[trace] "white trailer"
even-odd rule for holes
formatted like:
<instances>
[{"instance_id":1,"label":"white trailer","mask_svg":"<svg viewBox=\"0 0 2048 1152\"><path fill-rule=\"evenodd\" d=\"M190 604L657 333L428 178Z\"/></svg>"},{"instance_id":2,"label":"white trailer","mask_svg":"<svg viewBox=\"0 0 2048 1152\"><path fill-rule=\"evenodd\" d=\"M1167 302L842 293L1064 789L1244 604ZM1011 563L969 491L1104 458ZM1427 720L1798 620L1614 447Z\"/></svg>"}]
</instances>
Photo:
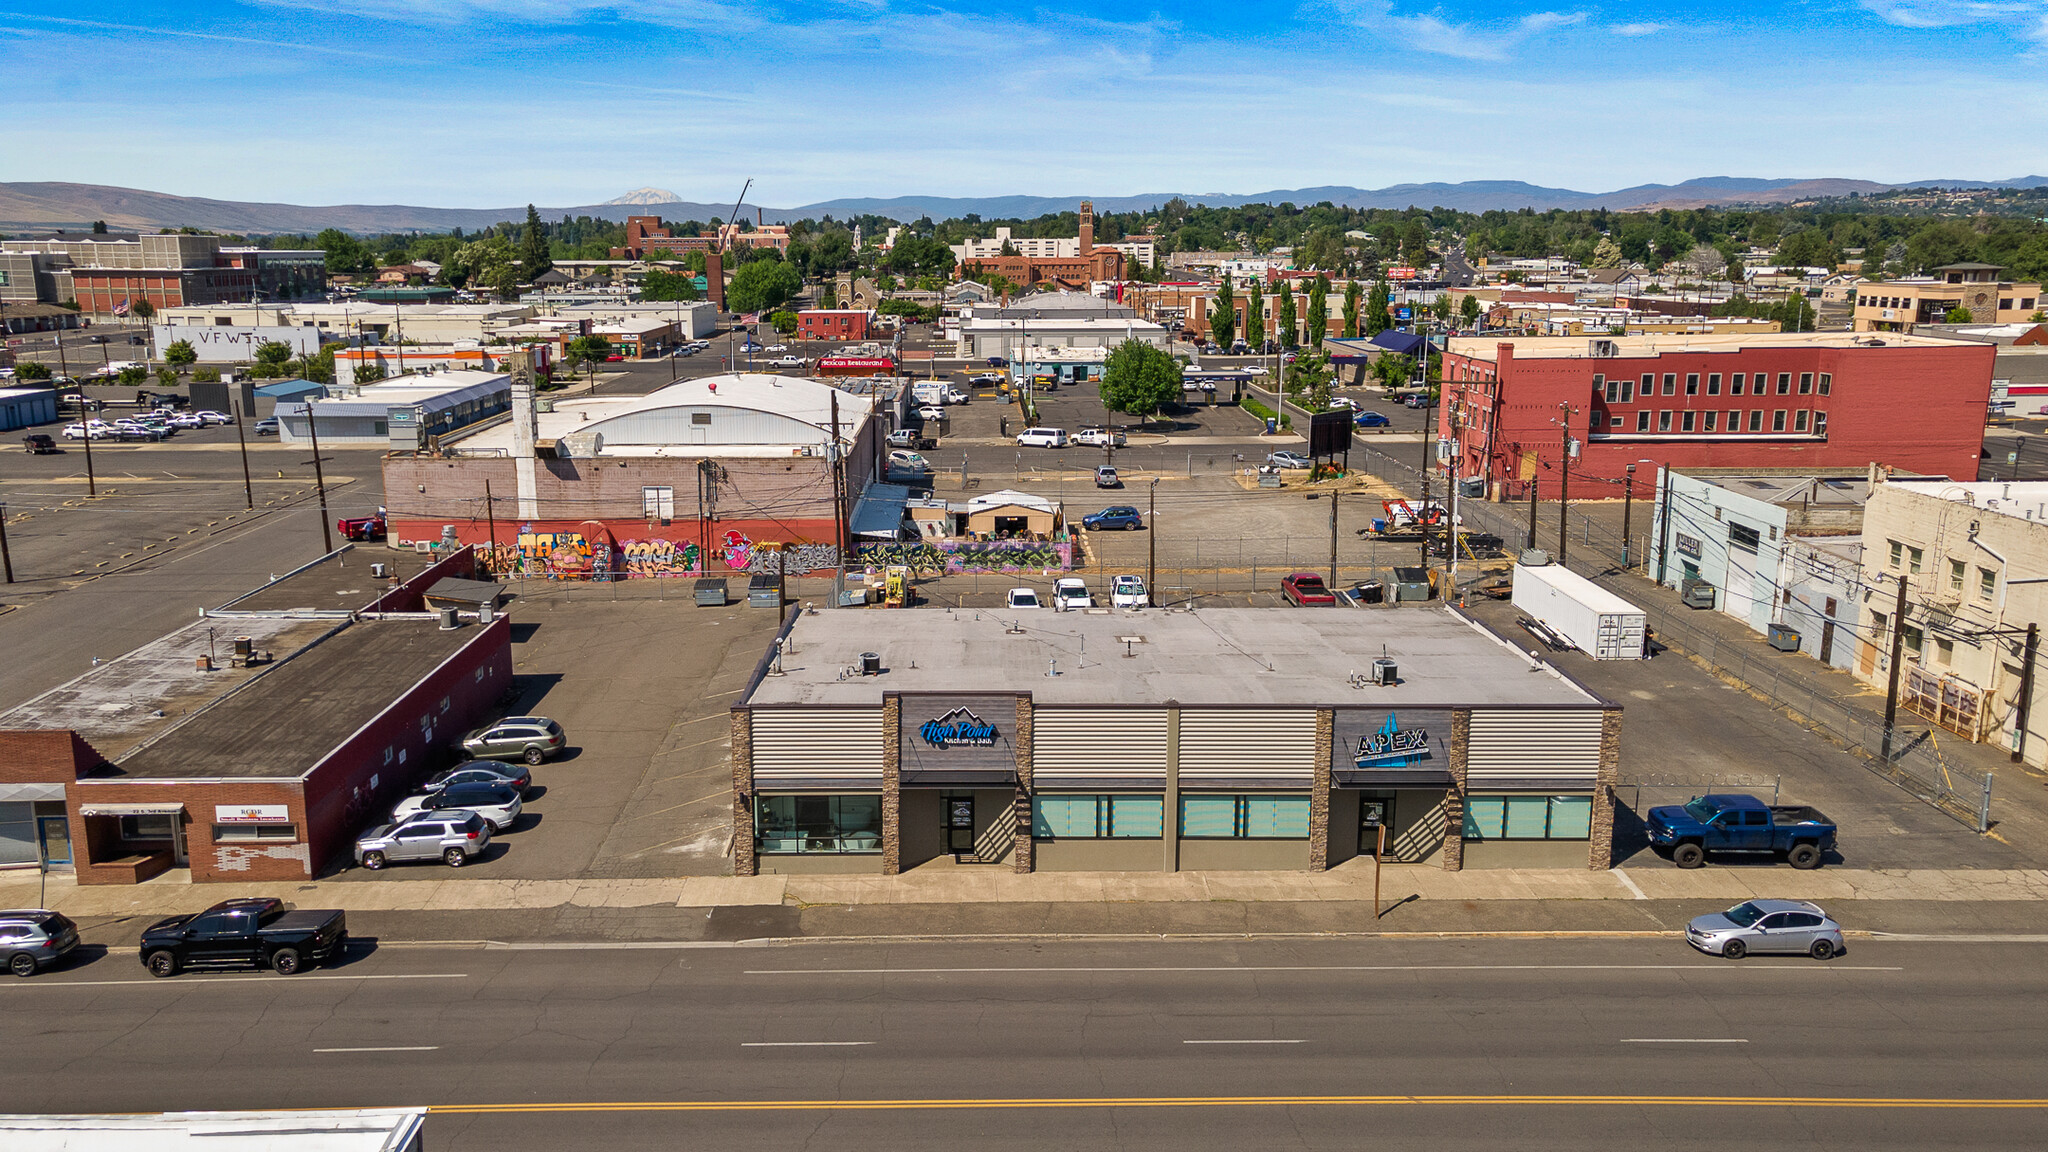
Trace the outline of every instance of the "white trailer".
<instances>
[{"instance_id":1,"label":"white trailer","mask_svg":"<svg viewBox=\"0 0 2048 1152\"><path fill-rule=\"evenodd\" d=\"M1531 566L1517 564L1512 574L1512 603L1515 608L1596 659L1641 659L1645 654L1645 612L1615 594L1558 564Z\"/></svg>"}]
</instances>

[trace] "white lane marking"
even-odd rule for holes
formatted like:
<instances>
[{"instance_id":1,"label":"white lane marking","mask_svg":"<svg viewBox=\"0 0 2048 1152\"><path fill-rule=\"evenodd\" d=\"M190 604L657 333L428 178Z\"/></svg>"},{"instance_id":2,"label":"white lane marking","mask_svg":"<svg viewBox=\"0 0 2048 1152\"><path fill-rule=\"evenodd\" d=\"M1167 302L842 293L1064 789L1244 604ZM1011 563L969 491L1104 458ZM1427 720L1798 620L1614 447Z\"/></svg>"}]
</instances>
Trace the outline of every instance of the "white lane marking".
<instances>
[{"instance_id":1,"label":"white lane marking","mask_svg":"<svg viewBox=\"0 0 2048 1152\"><path fill-rule=\"evenodd\" d=\"M1186 1045L1289 1045L1306 1043L1304 1040L1294 1039L1188 1039L1181 1042Z\"/></svg>"},{"instance_id":2,"label":"white lane marking","mask_svg":"<svg viewBox=\"0 0 2048 1152\"><path fill-rule=\"evenodd\" d=\"M325 1048L312 1050L317 1054L334 1053L371 1053L433 1051L439 1050L439 1046L386 1046L382 1047L359 1047Z\"/></svg>"},{"instance_id":3,"label":"white lane marking","mask_svg":"<svg viewBox=\"0 0 2048 1152\"><path fill-rule=\"evenodd\" d=\"M1691 971L1706 972L1767 971L1775 972L1902 971L1899 966L1800 965L1760 966L1742 969L1723 963L1658 965L1423 965L1349 966L1058 967L900 968L747 970L742 974L771 976L788 975L963 974L1086 974L1331 972L1563 971Z\"/></svg>"},{"instance_id":4,"label":"white lane marking","mask_svg":"<svg viewBox=\"0 0 2048 1152\"><path fill-rule=\"evenodd\" d=\"M1651 1044L1741 1044L1750 1042L1743 1038L1633 1038L1620 1040L1621 1043Z\"/></svg>"},{"instance_id":5,"label":"white lane marking","mask_svg":"<svg viewBox=\"0 0 2048 1152\"><path fill-rule=\"evenodd\" d=\"M837 1047L870 1046L876 1043L871 1041L855 1042L840 1042L812 1041L810 1042L743 1042L741 1047L770 1048L793 1047Z\"/></svg>"},{"instance_id":6,"label":"white lane marking","mask_svg":"<svg viewBox=\"0 0 2048 1152\"><path fill-rule=\"evenodd\" d=\"M429 973L422 974L347 975L343 974L299 974L283 978L274 975L163 980L165 979L41 982L13 981L0 987L23 991L41 989L142 985L166 987L200 987L222 984L249 982L266 982L286 986L333 980L359 980L461 979L469 977L464 973Z\"/></svg>"},{"instance_id":7,"label":"white lane marking","mask_svg":"<svg viewBox=\"0 0 2048 1152\"><path fill-rule=\"evenodd\" d=\"M1635 900L1649 900L1648 896L1625 871L1619 868L1610 869L1610 871L1628 890L1632 892Z\"/></svg>"}]
</instances>

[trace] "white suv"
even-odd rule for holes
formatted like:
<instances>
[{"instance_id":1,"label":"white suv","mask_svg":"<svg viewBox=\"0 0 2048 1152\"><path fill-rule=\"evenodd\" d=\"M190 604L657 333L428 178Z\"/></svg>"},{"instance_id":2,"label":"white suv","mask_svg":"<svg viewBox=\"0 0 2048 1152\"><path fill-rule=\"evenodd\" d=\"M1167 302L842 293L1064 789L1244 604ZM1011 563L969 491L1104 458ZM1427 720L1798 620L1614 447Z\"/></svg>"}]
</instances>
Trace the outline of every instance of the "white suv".
<instances>
[{"instance_id":1,"label":"white suv","mask_svg":"<svg viewBox=\"0 0 2048 1152\"><path fill-rule=\"evenodd\" d=\"M1082 578L1069 577L1056 580L1054 591L1054 605L1056 610L1064 611L1091 608L1095 607L1095 603Z\"/></svg>"},{"instance_id":2,"label":"white suv","mask_svg":"<svg viewBox=\"0 0 2048 1152\"><path fill-rule=\"evenodd\" d=\"M1114 608L1133 608L1149 606L1149 598L1143 578L1133 574L1115 576L1112 581L1111 590L1111 603Z\"/></svg>"}]
</instances>

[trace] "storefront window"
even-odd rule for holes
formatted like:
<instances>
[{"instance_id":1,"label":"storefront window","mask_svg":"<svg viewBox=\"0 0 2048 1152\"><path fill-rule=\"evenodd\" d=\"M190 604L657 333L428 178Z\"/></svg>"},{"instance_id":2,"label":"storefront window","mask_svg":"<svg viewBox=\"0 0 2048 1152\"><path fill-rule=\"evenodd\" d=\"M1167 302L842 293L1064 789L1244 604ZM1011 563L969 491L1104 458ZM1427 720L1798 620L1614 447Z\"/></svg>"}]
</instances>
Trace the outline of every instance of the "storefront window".
<instances>
[{"instance_id":1,"label":"storefront window","mask_svg":"<svg viewBox=\"0 0 2048 1152\"><path fill-rule=\"evenodd\" d=\"M1466 800L1463 835L1465 839L1479 841L1514 839L1582 840L1590 837L1592 798L1588 796L1472 796Z\"/></svg>"},{"instance_id":2,"label":"storefront window","mask_svg":"<svg viewBox=\"0 0 2048 1152\"><path fill-rule=\"evenodd\" d=\"M175 816L166 815L128 815L120 817L121 839L132 841L155 841L170 840L174 838Z\"/></svg>"},{"instance_id":3,"label":"storefront window","mask_svg":"<svg viewBox=\"0 0 2048 1152\"><path fill-rule=\"evenodd\" d=\"M1033 797L1032 833L1036 839L1158 838L1163 835L1163 797L1156 795L1067 795Z\"/></svg>"},{"instance_id":4,"label":"storefront window","mask_svg":"<svg viewBox=\"0 0 2048 1152\"><path fill-rule=\"evenodd\" d=\"M881 851L881 799L878 794L855 795L789 796L756 796L756 849L763 853L873 853Z\"/></svg>"},{"instance_id":5,"label":"storefront window","mask_svg":"<svg viewBox=\"0 0 2048 1152\"><path fill-rule=\"evenodd\" d=\"M1201 795L1184 797L1181 802L1181 837L1190 838L1307 839L1309 834L1309 797L1299 795L1252 795Z\"/></svg>"}]
</instances>

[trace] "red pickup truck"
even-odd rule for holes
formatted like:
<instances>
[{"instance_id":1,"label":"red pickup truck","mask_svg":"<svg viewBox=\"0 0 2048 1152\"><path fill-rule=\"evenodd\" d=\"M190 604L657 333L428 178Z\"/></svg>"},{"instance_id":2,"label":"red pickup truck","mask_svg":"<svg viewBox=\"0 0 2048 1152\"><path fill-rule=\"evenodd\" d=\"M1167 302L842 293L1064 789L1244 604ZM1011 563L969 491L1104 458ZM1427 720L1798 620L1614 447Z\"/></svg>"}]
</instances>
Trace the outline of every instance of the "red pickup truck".
<instances>
[{"instance_id":1,"label":"red pickup truck","mask_svg":"<svg viewBox=\"0 0 2048 1152\"><path fill-rule=\"evenodd\" d=\"M386 522L382 516L363 517L338 519L336 527L346 541L364 541L382 539L386 536Z\"/></svg>"}]
</instances>

